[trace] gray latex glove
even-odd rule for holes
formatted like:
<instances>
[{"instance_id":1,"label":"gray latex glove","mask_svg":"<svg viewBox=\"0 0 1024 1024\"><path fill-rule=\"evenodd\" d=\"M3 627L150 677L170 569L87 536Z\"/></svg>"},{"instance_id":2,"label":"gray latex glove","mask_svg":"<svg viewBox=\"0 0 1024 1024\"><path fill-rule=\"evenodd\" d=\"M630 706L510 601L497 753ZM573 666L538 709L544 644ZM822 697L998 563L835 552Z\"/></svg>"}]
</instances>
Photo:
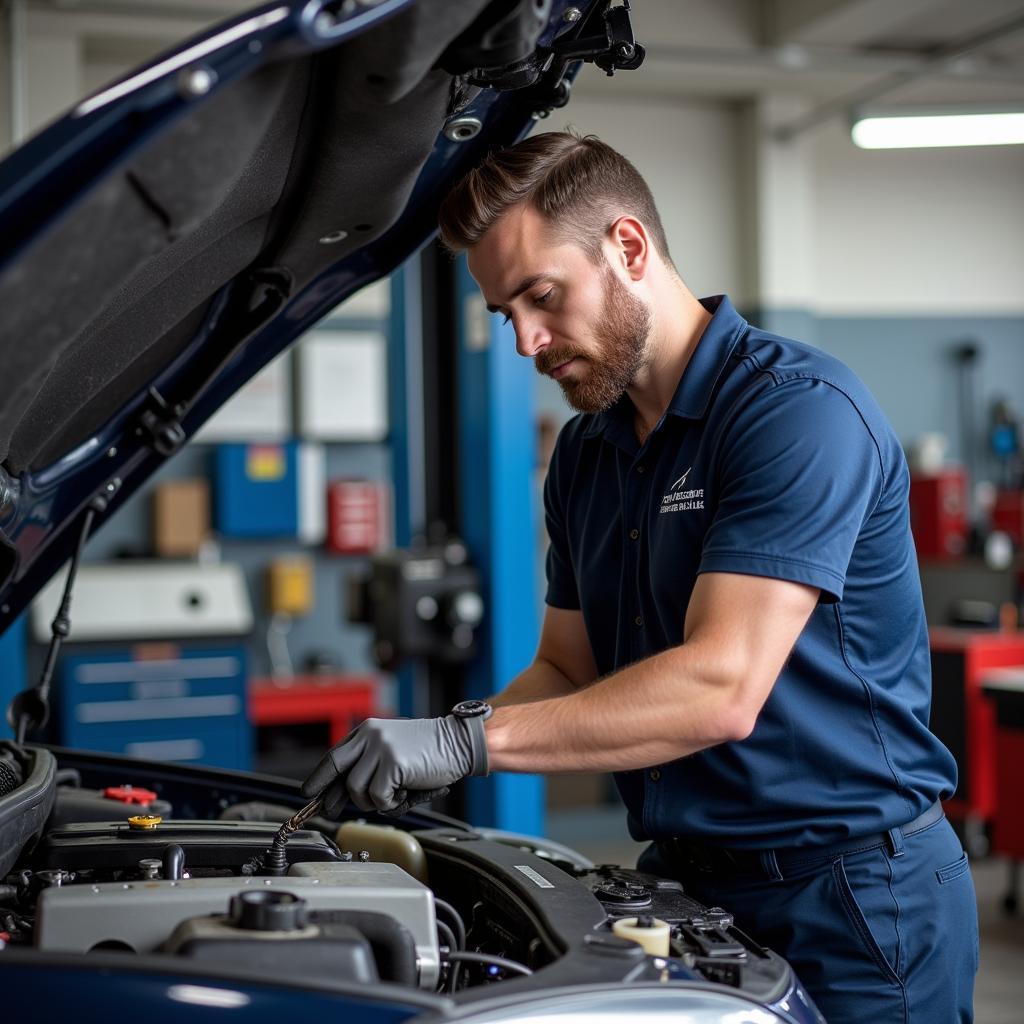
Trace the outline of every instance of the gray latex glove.
<instances>
[{"instance_id":1,"label":"gray latex glove","mask_svg":"<svg viewBox=\"0 0 1024 1024\"><path fill-rule=\"evenodd\" d=\"M485 775L489 772L483 718L464 718L449 715L431 719L367 719L327 753L302 785L302 794L308 798L323 794L324 814L335 817L349 798L362 811L378 811L395 815L402 814L412 806L445 794L451 784L469 775Z\"/></svg>"}]
</instances>

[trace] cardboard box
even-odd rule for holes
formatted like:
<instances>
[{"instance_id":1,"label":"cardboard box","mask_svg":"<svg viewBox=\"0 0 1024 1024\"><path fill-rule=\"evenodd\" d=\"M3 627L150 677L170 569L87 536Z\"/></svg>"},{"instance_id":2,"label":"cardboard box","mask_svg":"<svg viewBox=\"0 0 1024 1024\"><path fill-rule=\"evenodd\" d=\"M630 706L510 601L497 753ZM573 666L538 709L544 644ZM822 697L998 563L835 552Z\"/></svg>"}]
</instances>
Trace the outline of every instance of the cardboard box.
<instances>
[{"instance_id":1,"label":"cardboard box","mask_svg":"<svg viewBox=\"0 0 1024 1024\"><path fill-rule=\"evenodd\" d=\"M166 481L155 487L153 503L153 532L155 553L162 557L194 557L210 534L210 499L208 482L201 478Z\"/></svg>"}]
</instances>

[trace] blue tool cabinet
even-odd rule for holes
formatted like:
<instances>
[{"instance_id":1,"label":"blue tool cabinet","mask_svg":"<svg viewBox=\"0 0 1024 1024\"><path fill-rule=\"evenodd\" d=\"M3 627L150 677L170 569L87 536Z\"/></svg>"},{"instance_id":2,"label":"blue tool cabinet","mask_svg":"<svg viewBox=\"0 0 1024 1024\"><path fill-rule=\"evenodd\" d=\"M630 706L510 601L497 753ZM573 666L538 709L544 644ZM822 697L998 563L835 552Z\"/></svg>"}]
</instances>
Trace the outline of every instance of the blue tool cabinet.
<instances>
[{"instance_id":1,"label":"blue tool cabinet","mask_svg":"<svg viewBox=\"0 0 1024 1024\"><path fill-rule=\"evenodd\" d=\"M250 768L252 736L246 706L246 669L244 648L238 647L171 649L166 656L153 658L145 646L138 648L105 649L66 655L60 663L60 703L58 716L61 743L68 745L153 760L200 764L237 769Z\"/></svg>"}]
</instances>

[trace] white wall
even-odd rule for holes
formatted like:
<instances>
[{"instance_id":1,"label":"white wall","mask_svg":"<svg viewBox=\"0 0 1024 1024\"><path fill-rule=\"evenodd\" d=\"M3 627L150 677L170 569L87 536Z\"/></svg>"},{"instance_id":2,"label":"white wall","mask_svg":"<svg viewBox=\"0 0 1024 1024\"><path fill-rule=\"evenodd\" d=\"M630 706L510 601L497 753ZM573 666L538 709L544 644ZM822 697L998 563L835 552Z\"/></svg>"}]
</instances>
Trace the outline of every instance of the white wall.
<instances>
[{"instance_id":1,"label":"white wall","mask_svg":"<svg viewBox=\"0 0 1024 1024\"><path fill-rule=\"evenodd\" d=\"M806 191L802 215L809 227L798 232L807 242L788 258L809 261L802 303L784 288L772 286L779 266L752 271L744 262L758 250L752 207L743 192L743 176L752 146L743 133L754 130L734 103L682 102L666 97L587 95L587 77L595 72L585 68L569 106L538 126L537 132L568 126L596 134L626 154L649 181L661 211L677 267L697 295L727 291L737 302L762 306L802 306L824 315L1024 314L1024 146L918 151L863 151L852 145L846 126L837 121L814 130L803 142L807 162L801 175ZM777 182L760 201L775 202L782 227L761 251L775 260L786 259L784 223L795 223L791 196Z\"/></svg>"},{"instance_id":2,"label":"white wall","mask_svg":"<svg viewBox=\"0 0 1024 1024\"><path fill-rule=\"evenodd\" d=\"M815 142L814 159L816 247L818 255L816 303L821 313L1024 314L1024 147L1014 146L939 150L867 151L854 147L842 125L834 123L819 129Z\"/></svg>"},{"instance_id":3,"label":"white wall","mask_svg":"<svg viewBox=\"0 0 1024 1024\"><path fill-rule=\"evenodd\" d=\"M535 131L560 130L571 124L577 131L594 134L626 155L645 177L655 197L665 227L675 265L692 290L699 295L727 292L735 298L741 290L742 269L738 153L738 113L734 105L721 103L684 103L666 98L651 98L643 101L587 97L583 81L569 105L540 124Z\"/></svg>"},{"instance_id":4,"label":"white wall","mask_svg":"<svg viewBox=\"0 0 1024 1024\"><path fill-rule=\"evenodd\" d=\"M29 136L71 108L82 96L171 45L199 31L208 19L185 15L178 17L133 15L131 11L85 12L53 10L25 5L20 12L21 37L19 42L21 89L18 118ZM6 123L13 102L7 91L10 56L6 38L7 15L0 17L0 76L5 80L0 90L4 110L0 117L0 157L12 144L10 125ZM211 10L210 17L215 18L218 12Z\"/></svg>"}]
</instances>

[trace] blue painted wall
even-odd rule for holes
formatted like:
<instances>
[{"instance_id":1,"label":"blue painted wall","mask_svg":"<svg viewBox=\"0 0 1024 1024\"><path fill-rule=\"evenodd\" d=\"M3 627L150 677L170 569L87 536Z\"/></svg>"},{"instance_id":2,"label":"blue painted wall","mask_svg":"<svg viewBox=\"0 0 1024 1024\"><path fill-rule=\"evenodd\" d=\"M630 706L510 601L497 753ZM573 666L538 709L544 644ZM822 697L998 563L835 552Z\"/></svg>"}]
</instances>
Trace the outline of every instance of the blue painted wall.
<instances>
[{"instance_id":1,"label":"blue painted wall","mask_svg":"<svg viewBox=\"0 0 1024 1024\"><path fill-rule=\"evenodd\" d=\"M976 373L980 422L986 422L993 398L1006 396L1020 415L1024 415L1024 317L963 316L816 316L806 311L791 309L743 310L748 320L767 330L816 345L844 361L864 380L889 418L904 446L926 431L940 431L949 437L951 458L962 459L957 383L951 351L969 339L979 344L982 354ZM538 376L538 408L564 422L572 415L555 382ZM984 452L985 437L978 437L979 454Z\"/></svg>"},{"instance_id":2,"label":"blue painted wall","mask_svg":"<svg viewBox=\"0 0 1024 1024\"><path fill-rule=\"evenodd\" d=\"M793 310L752 311L747 317L763 328L814 344L841 359L864 380L891 421L900 440L907 445L925 431L940 431L949 437L951 458L963 459L958 404L958 388L952 351L968 340L978 344L982 353L976 372L979 423L987 423L989 408L995 397L1007 397L1019 414L1024 414L1024 317L952 316L819 316ZM986 441L983 436L978 439L981 455Z\"/></svg>"}]
</instances>

